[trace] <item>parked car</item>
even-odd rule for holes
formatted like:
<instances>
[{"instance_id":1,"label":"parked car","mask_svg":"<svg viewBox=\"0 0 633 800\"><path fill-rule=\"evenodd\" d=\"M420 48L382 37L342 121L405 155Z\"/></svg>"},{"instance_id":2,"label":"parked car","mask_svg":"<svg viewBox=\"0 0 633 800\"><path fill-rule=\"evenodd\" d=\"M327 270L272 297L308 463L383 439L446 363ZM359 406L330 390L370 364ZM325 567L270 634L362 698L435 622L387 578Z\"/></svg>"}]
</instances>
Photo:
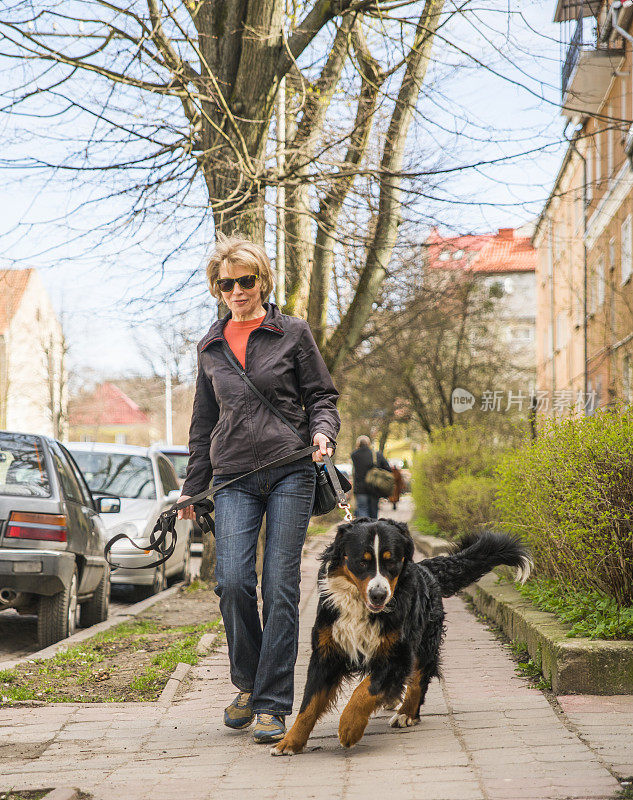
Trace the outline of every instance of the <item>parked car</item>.
<instances>
[{"instance_id":1,"label":"parked car","mask_svg":"<svg viewBox=\"0 0 633 800\"><path fill-rule=\"evenodd\" d=\"M187 446L181 445L169 445L162 443L158 443L153 446L169 459L174 467L181 486L184 482L189 458L189 450ZM202 543L202 530L196 521L192 521L192 542L197 543Z\"/></svg>"},{"instance_id":2,"label":"parked car","mask_svg":"<svg viewBox=\"0 0 633 800\"><path fill-rule=\"evenodd\" d=\"M39 645L45 647L73 634L78 625L86 627L105 620L108 616L110 585L110 571L103 555L107 532L99 513L114 515L120 508L117 500L105 497L95 500L72 457L61 443L51 438L15 432L0 431L0 610L12 608L21 613L37 613Z\"/></svg>"},{"instance_id":3,"label":"parked car","mask_svg":"<svg viewBox=\"0 0 633 800\"><path fill-rule=\"evenodd\" d=\"M184 481L189 458L189 450L187 446L183 445L170 445L162 443L158 443L153 446L160 452L168 458L174 467L181 487Z\"/></svg>"},{"instance_id":4,"label":"parked car","mask_svg":"<svg viewBox=\"0 0 633 800\"><path fill-rule=\"evenodd\" d=\"M180 495L179 482L171 462L157 449L126 445L82 442L68 444L68 448L78 464L93 494L98 497L115 497L120 499L120 509L118 513L110 515L106 522L108 538L120 533L125 533L138 544L149 544L149 536L159 515L176 501ZM122 566L112 570L111 581L113 585L133 585L139 598L148 597L164 589L169 578L189 579L190 571L192 524L190 520L181 520L176 523L178 538L176 549L170 559L159 567L143 569L131 569L156 560L156 552L138 550L125 539L114 544L111 553L111 560Z\"/></svg>"}]
</instances>

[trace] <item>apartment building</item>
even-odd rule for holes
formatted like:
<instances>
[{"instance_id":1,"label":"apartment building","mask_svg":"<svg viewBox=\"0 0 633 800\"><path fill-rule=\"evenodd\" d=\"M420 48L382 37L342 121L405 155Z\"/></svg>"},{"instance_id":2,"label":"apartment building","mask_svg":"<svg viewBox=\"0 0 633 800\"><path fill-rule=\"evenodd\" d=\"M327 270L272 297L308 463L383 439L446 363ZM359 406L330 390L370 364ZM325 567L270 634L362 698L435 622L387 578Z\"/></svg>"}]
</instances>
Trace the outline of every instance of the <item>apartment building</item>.
<instances>
[{"instance_id":1,"label":"apartment building","mask_svg":"<svg viewBox=\"0 0 633 800\"><path fill-rule=\"evenodd\" d=\"M495 233L483 234L471 234L449 237L442 237L437 228L433 228L426 241L426 257L428 268L447 272L458 271L471 274L496 298L496 312L500 336L506 347L508 366L512 365L520 374L525 386L532 385L536 361L535 338L536 316L536 294L535 283L536 253L529 236L522 229L502 228Z\"/></svg>"},{"instance_id":2,"label":"apartment building","mask_svg":"<svg viewBox=\"0 0 633 800\"><path fill-rule=\"evenodd\" d=\"M633 0L622 2L558 0L554 19L561 24L565 48L561 75L562 113L569 144L552 191L538 221L532 241L537 249L537 387L547 401L541 410L563 415L574 407L586 413L621 402L633 402L633 172L631 167L633 104L632 55Z\"/></svg>"}]
</instances>

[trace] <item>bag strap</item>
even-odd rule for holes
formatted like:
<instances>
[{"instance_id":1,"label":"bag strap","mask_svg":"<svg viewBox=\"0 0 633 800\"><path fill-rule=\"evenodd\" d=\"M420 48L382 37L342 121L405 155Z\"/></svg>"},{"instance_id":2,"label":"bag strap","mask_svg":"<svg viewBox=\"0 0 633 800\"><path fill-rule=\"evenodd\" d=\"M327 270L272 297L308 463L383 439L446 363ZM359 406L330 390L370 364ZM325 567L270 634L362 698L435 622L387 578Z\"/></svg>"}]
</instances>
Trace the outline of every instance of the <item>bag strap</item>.
<instances>
[{"instance_id":1,"label":"bag strap","mask_svg":"<svg viewBox=\"0 0 633 800\"><path fill-rule=\"evenodd\" d=\"M257 388L248 377L245 370L238 361L229 347L227 342L223 340L222 344L223 350L229 363L236 371L247 385L272 413L276 416L283 422L302 440L302 436L295 426L290 423L284 416ZM339 481L336 469L333 464L329 455L325 454L322 459L326 465L329 479L336 496L338 506L345 511L346 519L351 518L351 514L349 508L346 498ZM336 449L336 443L329 440L334 450Z\"/></svg>"},{"instance_id":2,"label":"bag strap","mask_svg":"<svg viewBox=\"0 0 633 800\"><path fill-rule=\"evenodd\" d=\"M268 409L291 429L297 436L301 440L303 440L301 435L297 428L289 422L279 410L262 394L248 377L244 368L238 363L236 358L226 342L222 341L222 346L226 357L230 364L236 371L247 385L264 404Z\"/></svg>"}]
</instances>

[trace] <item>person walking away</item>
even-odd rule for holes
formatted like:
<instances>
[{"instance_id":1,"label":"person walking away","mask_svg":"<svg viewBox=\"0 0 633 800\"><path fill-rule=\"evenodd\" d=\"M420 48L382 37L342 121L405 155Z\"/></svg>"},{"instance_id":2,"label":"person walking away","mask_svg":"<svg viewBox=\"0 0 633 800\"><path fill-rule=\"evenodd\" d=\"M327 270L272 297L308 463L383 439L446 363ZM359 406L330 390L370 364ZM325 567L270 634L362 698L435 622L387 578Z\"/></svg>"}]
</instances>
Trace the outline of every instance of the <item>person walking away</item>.
<instances>
[{"instance_id":1,"label":"person walking away","mask_svg":"<svg viewBox=\"0 0 633 800\"><path fill-rule=\"evenodd\" d=\"M377 519L378 515L379 496L364 482L367 473L374 465L390 471L390 464L379 451L374 455L369 436L363 435L356 440L356 448L351 455L353 471L353 491L355 499L357 517L367 517L371 519Z\"/></svg>"},{"instance_id":2,"label":"person walking away","mask_svg":"<svg viewBox=\"0 0 633 800\"><path fill-rule=\"evenodd\" d=\"M273 287L273 272L264 248L244 238L219 236L206 270L211 295L226 302L230 313L213 324L198 346L198 370L189 441L190 455L180 501L214 486L309 445L319 445L318 451L292 463L244 477L215 494L216 558L217 589L228 644L231 679L238 692L224 713L224 724L233 729L247 728L256 716L253 738L258 743L276 742L285 736L285 717L291 713L294 693L294 670L298 647L300 560L314 498L316 476L313 461L321 461L324 453L332 454L341 422L336 407L339 396L306 321L281 313L275 304L266 301ZM264 612L260 620L257 602L256 548L264 512L266 516L266 536L261 585ZM230 363L236 360L254 385L299 431L301 438L271 412ZM179 518L194 518L194 509L191 505L178 512Z\"/></svg>"},{"instance_id":3,"label":"person walking away","mask_svg":"<svg viewBox=\"0 0 633 800\"><path fill-rule=\"evenodd\" d=\"M394 479L394 490L388 499L392 504L393 510L396 510L398 502L404 486L404 478L400 470L395 465L391 469Z\"/></svg>"}]
</instances>

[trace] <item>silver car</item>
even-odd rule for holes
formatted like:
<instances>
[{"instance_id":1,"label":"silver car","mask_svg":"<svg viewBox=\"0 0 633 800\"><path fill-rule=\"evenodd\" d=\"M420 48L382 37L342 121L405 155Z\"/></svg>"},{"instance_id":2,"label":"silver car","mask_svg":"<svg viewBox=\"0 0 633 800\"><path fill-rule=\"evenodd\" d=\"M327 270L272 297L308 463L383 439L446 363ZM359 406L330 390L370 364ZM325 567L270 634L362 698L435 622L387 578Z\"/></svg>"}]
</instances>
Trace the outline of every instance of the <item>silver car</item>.
<instances>
[{"instance_id":1,"label":"silver car","mask_svg":"<svg viewBox=\"0 0 633 800\"><path fill-rule=\"evenodd\" d=\"M99 497L114 497L120 499L120 511L105 518L109 538L119 533L124 533L140 545L149 544L149 536L160 513L170 507L180 496L179 482L172 463L157 449L118 444L80 442L67 444L68 448L81 470L94 496ZM170 559L160 567L143 569L130 569L156 560L157 554L153 551L139 551L124 539L116 543L111 552L111 560L122 566L112 570L111 581L113 585L133 585L139 598L147 597L163 590L169 578L190 579L190 547L193 523L189 520L181 520L176 523L178 538L176 549Z\"/></svg>"},{"instance_id":2,"label":"silver car","mask_svg":"<svg viewBox=\"0 0 633 800\"><path fill-rule=\"evenodd\" d=\"M38 614L38 636L40 646L45 647L73 634L77 626L89 626L107 619L110 588L110 572L103 555L107 532L100 514L116 516L118 501L113 498L93 498L78 468L62 444L52 438L16 432L0 431L0 611L12 608L23 614Z\"/></svg>"}]
</instances>

